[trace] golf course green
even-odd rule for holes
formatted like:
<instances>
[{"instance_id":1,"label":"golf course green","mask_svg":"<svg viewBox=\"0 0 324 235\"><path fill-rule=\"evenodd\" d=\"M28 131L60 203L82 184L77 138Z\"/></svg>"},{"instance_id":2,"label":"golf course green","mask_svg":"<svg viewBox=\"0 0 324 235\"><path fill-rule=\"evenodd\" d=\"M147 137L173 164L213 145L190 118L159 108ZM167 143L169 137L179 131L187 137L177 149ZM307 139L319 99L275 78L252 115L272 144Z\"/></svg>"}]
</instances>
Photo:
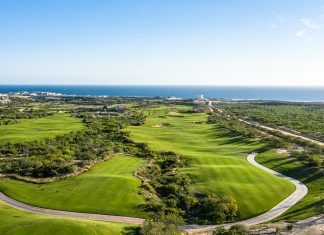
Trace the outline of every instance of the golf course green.
<instances>
[{"instance_id":1,"label":"golf course green","mask_svg":"<svg viewBox=\"0 0 324 235\"><path fill-rule=\"evenodd\" d=\"M141 181L133 175L133 171L145 164L145 160L129 156L122 155L118 155L104 162L98 164L85 173L71 178L52 183L42 184L33 184L6 178L2 178L0 182L0 191L9 196L17 200L40 207L69 211L94 213L103 214L122 215L136 217L145 217L145 213L140 209L140 205L144 203L144 200L139 193L140 189Z\"/></svg>"},{"instance_id":2,"label":"golf course green","mask_svg":"<svg viewBox=\"0 0 324 235\"><path fill-rule=\"evenodd\" d=\"M268 147L256 140L243 137L239 135L235 135L229 131L221 128L214 124L206 124L207 116L205 113L177 113L174 106L155 109L151 109L146 112L148 116L145 125L129 127L133 139L138 142L147 142L152 149L163 151L173 151L182 154L186 161L186 165L182 168L182 172L190 175L193 180L193 189L198 192L208 194L214 193L219 194L231 195L235 197L240 207L240 219L252 217L267 211L273 207L289 195L295 190L295 186L289 182L266 172L251 165L246 159L248 153L265 151Z\"/></svg>"},{"instance_id":3,"label":"golf course green","mask_svg":"<svg viewBox=\"0 0 324 235\"><path fill-rule=\"evenodd\" d=\"M31 234L36 235L53 234L68 235L72 234L83 235L117 235L121 234L125 227L129 227L129 225L120 223L113 223L75 219L70 219L59 217L43 215L34 214L21 211L8 206L0 202L0 235L22 235Z\"/></svg>"},{"instance_id":4,"label":"golf course green","mask_svg":"<svg viewBox=\"0 0 324 235\"><path fill-rule=\"evenodd\" d=\"M323 201L324 179L323 174L321 169L317 167L305 167L304 163L297 159L281 154L275 153L277 152L273 150L269 150L257 156L256 159L259 163L276 171L299 180L306 184L308 189L308 193L301 201L296 204L282 215L275 219L278 220L286 220L294 222L300 220L313 216L319 213L319 211L323 210Z\"/></svg>"},{"instance_id":5,"label":"golf course green","mask_svg":"<svg viewBox=\"0 0 324 235\"><path fill-rule=\"evenodd\" d=\"M81 130L83 127L81 119L72 117L68 114L58 114L60 113L42 118L36 119L26 119L20 120L20 122L16 124L0 126L0 143L7 142L11 142L15 143L35 140L39 140L48 137L53 137L57 135L61 135L74 131Z\"/></svg>"}]
</instances>

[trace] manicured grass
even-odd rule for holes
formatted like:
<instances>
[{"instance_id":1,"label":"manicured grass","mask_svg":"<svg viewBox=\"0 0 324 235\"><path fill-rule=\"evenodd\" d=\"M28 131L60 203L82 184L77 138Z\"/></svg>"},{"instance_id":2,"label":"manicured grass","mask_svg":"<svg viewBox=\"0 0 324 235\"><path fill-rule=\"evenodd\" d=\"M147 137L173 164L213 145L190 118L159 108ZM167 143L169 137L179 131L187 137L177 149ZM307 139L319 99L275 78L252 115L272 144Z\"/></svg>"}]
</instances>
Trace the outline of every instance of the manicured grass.
<instances>
[{"instance_id":1,"label":"manicured grass","mask_svg":"<svg viewBox=\"0 0 324 235\"><path fill-rule=\"evenodd\" d=\"M54 115L37 119L26 119L22 120L17 124L10 125L0 126L0 143L7 142L12 142L16 143L42 139L46 137L52 137L58 135L64 134L73 131L81 130L83 127L82 120L80 119L71 117L69 114L56 114Z\"/></svg>"},{"instance_id":2,"label":"manicured grass","mask_svg":"<svg viewBox=\"0 0 324 235\"><path fill-rule=\"evenodd\" d=\"M42 207L62 210L82 212L121 215L137 217L144 217L145 213L138 207L145 202L139 193L140 189L141 181L133 175L134 170L145 164L145 160L133 157L120 155L95 166L88 172L68 179L53 183L45 184L33 184L10 179L1 179L0 184L0 191L20 201Z\"/></svg>"},{"instance_id":3,"label":"manicured grass","mask_svg":"<svg viewBox=\"0 0 324 235\"><path fill-rule=\"evenodd\" d=\"M256 159L259 163L268 167L274 170L297 179L305 183L308 188L308 193L300 202L295 205L281 216L277 218L291 221L295 221L307 218L314 215L319 214L320 207L324 205L324 181L323 172L319 168L311 167L305 167L303 163L296 159L283 155L278 155L275 151L272 150L265 152L256 157Z\"/></svg>"},{"instance_id":4,"label":"manicured grass","mask_svg":"<svg viewBox=\"0 0 324 235\"><path fill-rule=\"evenodd\" d=\"M102 222L85 220L71 219L66 218L42 215L34 214L21 211L8 206L0 202L0 235L31 235L29 234L37 235L52 235L50 234L57 235L57 234L64 235L76 234L79 235L117 235L122 234L123 231L127 231L127 227L131 227L126 224Z\"/></svg>"},{"instance_id":5,"label":"manicured grass","mask_svg":"<svg viewBox=\"0 0 324 235\"><path fill-rule=\"evenodd\" d=\"M193 186L195 190L201 193L209 194L213 193L220 194L233 195L237 200L239 204L241 213L241 219L255 216L270 209L294 191L295 189L294 185L287 181L266 172L251 165L246 159L248 153L254 151L258 152L263 151L267 147L255 140L244 138L238 135L234 135L230 132L220 128L216 125L204 124L207 119L207 115L202 113L195 114L181 113L181 115L167 114L166 109L174 109L174 107L166 108L165 111L161 108L148 112L149 116L145 125L137 127L130 127L133 139L139 142L147 142L153 149L163 151L173 151L182 154L187 162L182 172L190 175L194 182ZM160 127L154 127L155 125L165 123Z\"/></svg>"}]
</instances>

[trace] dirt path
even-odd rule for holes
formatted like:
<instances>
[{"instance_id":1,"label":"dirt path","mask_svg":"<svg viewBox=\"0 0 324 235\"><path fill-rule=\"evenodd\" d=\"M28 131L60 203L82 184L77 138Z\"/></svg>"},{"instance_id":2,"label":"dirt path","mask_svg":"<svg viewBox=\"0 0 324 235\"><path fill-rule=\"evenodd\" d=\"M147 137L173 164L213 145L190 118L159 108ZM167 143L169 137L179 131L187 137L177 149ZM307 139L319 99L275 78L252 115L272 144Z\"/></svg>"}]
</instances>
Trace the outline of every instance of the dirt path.
<instances>
[{"instance_id":1,"label":"dirt path","mask_svg":"<svg viewBox=\"0 0 324 235\"><path fill-rule=\"evenodd\" d=\"M322 146L324 145L324 143L317 140L312 139L301 135L296 134L286 131L279 129L278 129L263 125L259 123L254 123L241 119L239 119L240 121L250 125L252 125L265 129L265 130L274 131L280 132L280 133L285 135L294 137L302 139Z\"/></svg>"},{"instance_id":2,"label":"dirt path","mask_svg":"<svg viewBox=\"0 0 324 235\"><path fill-rule=\"evenodd\" d=\"M255 159L256 153L252 153L248 155L247 159L251 164L268 172L272 174L288 180L295 185L296 188L294 192L289 196L267 212L255 217L245 220L233 223L225 224L224 227L227 228L235 224L242 224L248 226L259 224L273 219L277 217L282 214L290 208L300 200L307 194L308 190L306 186L301 182L297 180L290 177L284 175L268 168L256 162ZM188 225L184 227L187 233L188 234L192 234L213 231L218 225L204 226Z\"/></svg>"}]
</instances>

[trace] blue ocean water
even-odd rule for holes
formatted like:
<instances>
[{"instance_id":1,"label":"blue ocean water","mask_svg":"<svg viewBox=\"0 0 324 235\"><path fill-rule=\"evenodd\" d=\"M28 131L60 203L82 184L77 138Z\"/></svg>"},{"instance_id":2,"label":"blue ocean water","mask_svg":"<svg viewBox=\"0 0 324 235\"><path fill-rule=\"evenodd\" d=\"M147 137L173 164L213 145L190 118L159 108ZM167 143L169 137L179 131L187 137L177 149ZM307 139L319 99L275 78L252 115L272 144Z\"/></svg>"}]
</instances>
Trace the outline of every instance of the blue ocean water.
<instances>
[{"instance_id":1,"label":"blue ocean water","mask_svg":"<svg viewBox=\"0 0 324 235\"><path fill-rule=\"evenodd\" d=\"M287 101L319 101L324 102L324 87L308 87L304 88L300 87L245 87L223 86L140 86L118 85L0 85L0 93L6 93L22 91L33 92L42 91L62 93L70 95L111 96L140 96L153 97L155 96L168 97L172 96L186 98L194 98L201 94L208 98L246 99L272 100Z\"/></svg>"}]
</instances>

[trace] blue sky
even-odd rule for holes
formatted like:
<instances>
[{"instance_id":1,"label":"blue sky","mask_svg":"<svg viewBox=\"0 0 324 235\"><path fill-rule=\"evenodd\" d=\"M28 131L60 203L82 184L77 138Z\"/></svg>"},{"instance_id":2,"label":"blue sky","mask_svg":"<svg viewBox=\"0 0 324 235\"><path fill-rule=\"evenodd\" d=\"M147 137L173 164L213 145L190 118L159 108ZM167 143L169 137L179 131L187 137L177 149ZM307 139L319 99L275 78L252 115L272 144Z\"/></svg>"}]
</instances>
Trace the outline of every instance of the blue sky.
<instances>
[{"instance_id":1,"label":"blue sky","mask_svg":"<svg viewBox=\"0 0 324 235\"><path fill-rule=\"evenodd\" d=\"M138 84L225 85L305 85L311 86L324 85L324 0L264 0L151 0L54 0L0 0L0 84Z\"/></svg>"}]
</instances>

